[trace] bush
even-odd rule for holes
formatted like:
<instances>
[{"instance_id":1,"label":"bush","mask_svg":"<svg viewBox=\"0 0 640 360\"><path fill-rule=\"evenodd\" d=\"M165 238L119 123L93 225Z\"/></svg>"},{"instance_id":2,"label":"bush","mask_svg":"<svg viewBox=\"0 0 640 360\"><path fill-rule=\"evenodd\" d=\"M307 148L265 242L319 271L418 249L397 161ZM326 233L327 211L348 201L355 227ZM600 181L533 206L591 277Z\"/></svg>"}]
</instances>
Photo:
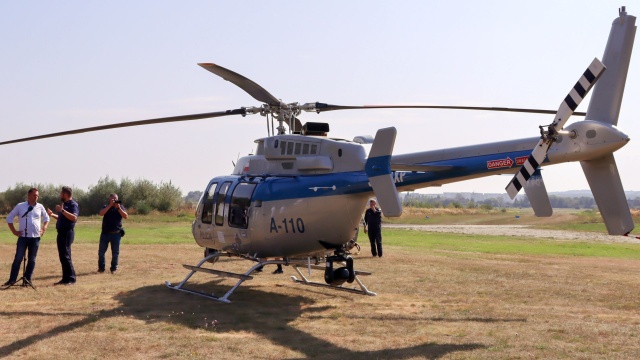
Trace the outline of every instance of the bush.
<instances>
[{"instance_id":1,"label":"bush","mask_svg":"<svg viewBox=\"0 0 640 360\"><path fill-rule=\"evenodd\" d=\"M139 202L139 203L135 205L136 213L142 215L147 215L151 213L152 209L152 207L146 203L144 202Z\"/></svg>"}]
</instances>

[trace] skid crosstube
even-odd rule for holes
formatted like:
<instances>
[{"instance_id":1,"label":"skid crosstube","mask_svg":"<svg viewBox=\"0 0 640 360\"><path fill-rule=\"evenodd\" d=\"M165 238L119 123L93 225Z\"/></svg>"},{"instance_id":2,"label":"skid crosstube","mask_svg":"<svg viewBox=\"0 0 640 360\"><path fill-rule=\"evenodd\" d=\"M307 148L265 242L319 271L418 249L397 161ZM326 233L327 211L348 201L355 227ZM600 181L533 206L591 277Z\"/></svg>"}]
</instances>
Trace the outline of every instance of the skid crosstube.
<instances>
[{"instance_id":1,"label":"skid crosstube","mask_svg":"<svg viewBox=\"0 0 640 360\"><path fill-rule=\"evenodd\" d=\"M301 267L315 270L324 270L325 267L317 264L321 261L317 258L297 259L273 260L260 261L260 259L227 253L217 252L207 256L196 265L182 265L191 272L178 284L174 285L168 281L165 281L166 286L171 289L204 297L216 301L226 303L230 303L229 296L245 281L253 279L252 273L257 269L270 264L292 265L294 269L301 278L301 280L292 275L291 279L296 283L311 286L328 288L334 290L342 291L373 296L377 294L368 290L358 277L358 275L371 275L371 272L361 271L355 270L356 275L355 280L360 287L360 289L341 286L334 286L322 283L311 281L303 275L299 268ZM222 296L217 296L213 293L208 293L184 287L187 282L196 272L201 272L222 277L228 277L238 279L238 282ZM258 262L243 274L229 272L201 267L206 262L211 260L215 261L220 256L237 257Z\"/></svg>"}]
</instances>

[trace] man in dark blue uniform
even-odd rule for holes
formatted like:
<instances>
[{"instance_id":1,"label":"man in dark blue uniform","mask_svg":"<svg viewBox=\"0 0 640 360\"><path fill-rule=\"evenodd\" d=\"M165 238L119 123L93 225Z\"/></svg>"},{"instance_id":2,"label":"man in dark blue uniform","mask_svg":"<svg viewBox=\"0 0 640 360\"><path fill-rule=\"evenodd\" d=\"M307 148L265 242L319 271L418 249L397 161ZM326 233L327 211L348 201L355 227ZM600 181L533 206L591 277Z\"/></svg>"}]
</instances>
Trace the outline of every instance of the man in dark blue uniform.
<instances>
[{"instance_id":1,"label":"man in dark blue uniform","mask_svg":"<svg viewBox=\"0 0 640 360\"><path fill-rule=\"evenodd\" d=\"M125 208L122 206L117 194L109 194L108 202L99 212L99 216L103 216L102 227L102 231L100 237L98 257L98 273L104 273L106 265L105 256L107 248L111 245L112 258L110 266L110 273L115 274L117 270L120 245L123 230L122 225L122 218L127 219L128 215Z\"/></svg>"},{"instance_id":2,"label":"man in dark blue uniform","mask_svg":"<svg viewBox=\"0 0 640 360\"><path fill-rule=\"evenodd\" d=\"M59 259L62 267L62 279L53 285L71 285L76 283L76 276L71 257L71 245L74 240L74 229L79 213L79 207L76 201L72 199L72 188L63 185L60 195L61 204L56 206L56 214L49 209L47 209L48 214L57 220L56 224L57 234L57 246L59 255Z\"/></svg>"},{"instance_id":3,"label":"man in dark blue uniform","mask_svg":"<svg viewBox=\"0 0 640 360\"><path fill-rule=\"evenodd\" d=\"M365 211L364 220L364 232L367 233L371 244L371 251L373 256L382 257L383 253L382 248L381 223L382 214L380 209L376 207L376 201L372 199L369 202L369 208Z\"/></svg>"}]
</instances>

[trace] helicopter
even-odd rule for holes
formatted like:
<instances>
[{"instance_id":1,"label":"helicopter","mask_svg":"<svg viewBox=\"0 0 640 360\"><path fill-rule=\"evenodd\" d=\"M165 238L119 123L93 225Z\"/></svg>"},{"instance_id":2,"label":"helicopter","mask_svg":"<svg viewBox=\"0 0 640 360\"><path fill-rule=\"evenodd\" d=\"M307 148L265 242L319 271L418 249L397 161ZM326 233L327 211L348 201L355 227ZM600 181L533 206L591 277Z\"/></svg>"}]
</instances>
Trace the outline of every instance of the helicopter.
<instances>
[{"instance_id":1,"label":"helicopter","mask_svg":"<svg viewBox=\"0 0 640 360\"><path fill-rule=\"evenodd\" d=\"M594 58L556 110L486 107L419 105L382 105L346 106L319 102L303 103L285 103L245 76L213 63L199 63L202 68L242 89L262 105L214 112L176 116L120 123L72 130L1 142L0 145L110 129L230 116L262 115L267 121L267 136L256 140L254 153L238 159L231 174L215 177L209 181L196 208L191 230L196 243L204 249L204 257L195 265L183 265L190 272L179 284L165 283L169 288L228 303L231 295L245 281L253 279L251 274L266 265L275 264L290 266L298 273L291 278L295 283L375 296L359 278L372 273L356 269L350 248L357 240L359 223L367 200L375 196L385 216L396 217L403 213L399 193L493 175L515 174L505 189L512 199L523 189L537 216L551 216L553 212L540 170L544 166L576 161L580 162L609 234L628 235L634 226L613 154L631 140L617 126L635 33L635 19L622 7L613 23L602 61ZM540 136L492 143L404 154L393 154L397 130L393 127L379 129L375 136L358 136L351 140L331 138L329 124L321 122L301 122L301 114L345 110L400 109L404 108L521 112L555 115L552 123L539 127ZM237 283L221 296L186 288L187 283L196 272L237 279ZM249 260L252 264L245 273L234 273L204 266L217 263L222 256ZM324 283L312 281L300 270L324 271ZM593 94L586 114L574 111L593 87ZM571 115L584 116L585 120L565 126Z\"/></svg>"}]
</instances>

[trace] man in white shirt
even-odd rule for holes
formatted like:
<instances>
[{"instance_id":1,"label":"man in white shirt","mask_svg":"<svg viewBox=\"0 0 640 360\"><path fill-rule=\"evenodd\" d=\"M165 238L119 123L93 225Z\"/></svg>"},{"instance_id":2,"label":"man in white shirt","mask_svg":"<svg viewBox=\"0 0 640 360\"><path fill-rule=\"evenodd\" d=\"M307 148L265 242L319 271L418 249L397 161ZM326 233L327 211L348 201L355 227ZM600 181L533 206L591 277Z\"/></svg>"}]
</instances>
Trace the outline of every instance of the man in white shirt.
<instances>
[{"instance_id":1,"label":"man in white shirt","mask_svg":"<svg viewBox=\"0 0 640 360\"><path fill-rule=\"evenodd\" d=\"M16 252L12 266L9 280L2 286L10 286L16 283L19 270L20 264L28 250L28 261L25 271L23 275L26 281L31 285L31 277L35 268L37 254L40 240L47 228L50 219L43 205L37 202L39 195L38 188L29 189L26 202L20 203L10 212L6 219L11 232L18 237ZM14 220L17 216L19 224L18 230L15 229Z\"/></svg>"}]
</instances>

